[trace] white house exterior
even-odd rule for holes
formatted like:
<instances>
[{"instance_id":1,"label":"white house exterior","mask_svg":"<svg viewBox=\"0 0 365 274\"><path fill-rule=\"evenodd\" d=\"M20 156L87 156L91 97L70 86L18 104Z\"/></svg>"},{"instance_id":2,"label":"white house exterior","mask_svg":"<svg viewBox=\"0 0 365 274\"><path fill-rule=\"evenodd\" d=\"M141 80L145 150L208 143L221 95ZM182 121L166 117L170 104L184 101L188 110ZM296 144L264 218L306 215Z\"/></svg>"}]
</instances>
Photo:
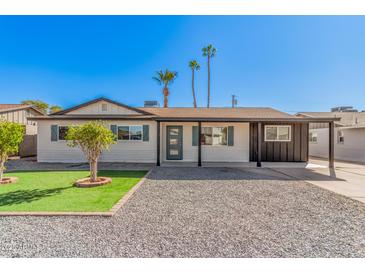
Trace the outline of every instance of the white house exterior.
<instances>
[{"instance_id":1,"label":"white house exterior","mask_svg":"<svg viewBox=\"0 0 365 274\"><path fill-rule=\"evenodd\" d=\"M336 117L341 119L335 123L334 136L334 155L335 159L340 160L359 162L365 162L365 112L303 112L298 114L307 117L313 117L317 118L324 117ZM309 128L309 155L316 157L328 157L328 126L325 124L318 123L320 124L310 124Z\"/></svg>"},{"instance_id":2,"label":"white house exterior","mask_svg":"<svg viewBox=\"0 0 365 274\"><path fill-rule=\"evenodd\" d=\"M99 161L106 162L154 163L158 165L168 162L196 162L200 165L204 162L226 162L243 163L251 161L261 163L261 161L290 161L303 162L307 161L308 141L308 122L314 119L299 118L270 108L143 108L133 108L105 98L101 98L43 117L34 117L38 125L38 137L37 158L39 162L58 162L73 163L86 161L80 149L69 147L64 139L68 126L77 125L94 120L101 120L117 137L117 143L111 146L110 150L103 152ZM334 120L321 119L322 122L330 122Z\"/></svg>"}]
</instances>

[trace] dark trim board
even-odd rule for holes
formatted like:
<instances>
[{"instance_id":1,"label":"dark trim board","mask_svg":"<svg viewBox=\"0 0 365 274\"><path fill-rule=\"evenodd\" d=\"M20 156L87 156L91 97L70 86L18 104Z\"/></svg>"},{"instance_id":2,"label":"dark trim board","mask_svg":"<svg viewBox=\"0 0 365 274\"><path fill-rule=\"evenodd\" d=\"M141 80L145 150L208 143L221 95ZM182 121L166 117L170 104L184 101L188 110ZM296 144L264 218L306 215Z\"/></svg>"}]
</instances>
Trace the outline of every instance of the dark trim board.
<instances>
[{"instance_id":1,"label":"dark trim board","mask_svg":"<svg viewBox=\"0 0 365 274\"><path fill-rule=\"evenodd\" d=\"M272 122L268 123L261 123L261 162L308 162L308 149L309 145L308 132L309 123L277 123ZM264 131L265 125L291 125L291 142L264 142ZM258 123L250 123L250 139L249 137L250 145L250 161L258 161Z\"/></svg>"}]
</instances>

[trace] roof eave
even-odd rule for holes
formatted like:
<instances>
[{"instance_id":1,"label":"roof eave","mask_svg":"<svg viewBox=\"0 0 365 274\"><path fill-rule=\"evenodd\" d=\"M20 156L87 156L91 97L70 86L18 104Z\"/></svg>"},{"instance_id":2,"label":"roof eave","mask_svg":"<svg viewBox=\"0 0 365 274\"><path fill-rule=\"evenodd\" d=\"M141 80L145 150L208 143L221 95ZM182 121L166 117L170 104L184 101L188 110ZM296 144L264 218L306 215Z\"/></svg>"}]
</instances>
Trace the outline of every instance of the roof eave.
<instances>
[{"instance_id":1,"label":"roof eave","mask_svg":"<svg viewBox=\"0 0 365 274\"><path fill-rule=\"evenodd\" d=\"M50 116L45 116L31 117L27 119L32 120L95 120L154 120L162 122L289 122L306 123L310 122L315 123L324 123L338 121L341 119L339 118L332 117L330 118L299 118L295 117L281 118L225 118L213 117L209 118L199 117L169 117L147 116L126 116L110 115L106 116L94 115L95 116L87 115L52 115Z\"/></svg>"}]
</instances>

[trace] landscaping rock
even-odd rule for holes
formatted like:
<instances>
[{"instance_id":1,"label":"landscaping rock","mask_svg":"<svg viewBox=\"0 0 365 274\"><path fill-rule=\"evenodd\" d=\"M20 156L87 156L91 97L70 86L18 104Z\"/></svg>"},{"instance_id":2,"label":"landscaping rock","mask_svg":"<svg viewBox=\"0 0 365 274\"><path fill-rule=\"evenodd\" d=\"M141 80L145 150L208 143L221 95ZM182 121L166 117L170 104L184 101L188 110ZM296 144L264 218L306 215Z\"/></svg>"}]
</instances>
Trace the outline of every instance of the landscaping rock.
<instances>
[{"instance_id":1,"label":"landscaping rock","mask_svg":"<svg viewBox=\"0 0 365 274\"><path fill-rule=\"evenodd\" d=\"M148 179L130 199L127 204L112 217L0 217L0 257L365 257L365 206L361 203L267 169L199 168L168 168L160 167L153 170Z\"/></svg>"}]
</instances>

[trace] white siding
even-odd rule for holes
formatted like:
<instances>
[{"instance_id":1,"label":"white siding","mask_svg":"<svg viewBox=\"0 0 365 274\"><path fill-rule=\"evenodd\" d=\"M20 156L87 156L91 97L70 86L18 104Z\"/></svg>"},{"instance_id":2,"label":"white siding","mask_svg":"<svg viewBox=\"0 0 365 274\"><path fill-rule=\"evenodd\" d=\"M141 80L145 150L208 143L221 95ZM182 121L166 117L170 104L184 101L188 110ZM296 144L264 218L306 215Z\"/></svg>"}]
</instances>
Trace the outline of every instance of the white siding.
<instances>
[{"instance_id":1,"label":"white siding","mask_svg":"<svg viewBox=\"0 0 365 274\"><path fill-rule=\"evenodd\" d=\"M99 161L110 162L135 162L156 163L157 131L156 122L152 121L109 121L106 123L108 127L112 124L121 125L149 125L149 142L135 141L118 141L118 143L111 146L110 150L103 153ZM38 144L37 153L39 162L84 162L86 161L80 149L68 147L65 141L51 142L51 125L75 125L83 123L82 121L38 121ZM202 146L202 161L213 162L249 162L249 123L202 123L202 126L234 126L234 146ZM166 125L183 125L183 160L188 162L197 161L198 157L198 146L192 146L192 127L198 123L172 123L161 123L161 160L166 162Z\"/></svg>"},{"instance_id":2,"label":"white siding","mask_svg":"<svg viewBox=\"0 0 365 274\"><path fill-rule=\"evenodd\" d=\"M156 122L152 121L137 121L133 122L123 121L108 121L106 124L109 128L111 124L120 125L149 125L149 142L137 141L118 141L117 144L112 145L109 151L104 151L101 156L100 161L109 162L148 162L152 163L156 162ZM51 125L73 125L82 124L82 121L38 121L38 144L37 153L39 162L66 162L70 163L77 162L84 162L86 161L80 149L67 146L66 141L51 142Z\"/></svg>"},{"instance_id":3,"label":"white siding","mask_svg":"<svg viewBox=\"0 0 365 274\"><path fill-rule=\"evenodd\" d=\"M202 161L211 162L249 162L249 123L202 123L202 127L207 126L234 126L234 146L206 145L202 145ZM161 159L166 161L166 125L183 125L183 161L189 162L198 160L198 146L192 146L192 127L197 125L197 123L186 123L171 122L167 123L162 123L162 154Z\"/></svg>"},{"instance_id":4,"label":"white siding","mask_svg":"<svg viewBox=\"0 0 365 274\"><path fill-rule=\"evenodd\" d=\"M335 128L335 159L340 160L356 161L365 162L365 129L347 129ZM310 143L309 146L309 155L319 157L328 157L328 145L329 139L328 132L328 128L323 129L313 129L309 131L313 132L317 132L318 135L316 144ZM339 144L337 141L337 130L342 130L344 134L344 144Z\"/></svg>"},{"instance_id":5,"label":"white siding","mask_svg":"<svg viewBox=\"0 0 365 274\"><path fill-rule=\"evenodd\" d=\"M104 101L99 101L99 102L91 104L87 106L69 112L64 115L87 114L104 114L106 115L111 114L128 115L132 115L139 114L139 113L124 107ZM107 104L107 111L102 111L102 104Z\"/></svg>"}]
</instances>

